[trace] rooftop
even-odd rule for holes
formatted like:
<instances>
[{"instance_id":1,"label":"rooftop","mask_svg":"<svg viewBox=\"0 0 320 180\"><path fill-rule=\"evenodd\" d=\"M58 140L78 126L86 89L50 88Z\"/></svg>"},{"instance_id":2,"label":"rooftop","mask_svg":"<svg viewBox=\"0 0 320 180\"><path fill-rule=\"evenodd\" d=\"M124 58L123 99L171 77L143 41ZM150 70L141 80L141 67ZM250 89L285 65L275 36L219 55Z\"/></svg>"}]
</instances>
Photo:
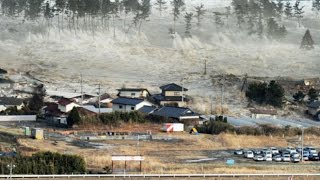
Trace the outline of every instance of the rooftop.
<instances>
[{"instance_id":1,"label":"rooftop","mask_svg":"<svg viewBox=\"0 0 320 180\"><path fill-rule=\"evenodd\" d=\"M118 98L113 100L112 103L115 104L131 105L135 105L134 106L144 101L143 99L133 98L120 97Z\"/></svg>"},{"instance_id":2,"label":"rooftop","mask_svg":"<svg viewBox=\"0 0 320 180\"><path fill-rule=\"evenodd\" d=\"M63 99L65 98L61 99L58 101L59 106L60 105L65 106L72 103L74 102L68 99Z\"/></svg>"},{"instance_id":3,"label":"rooftop","mask_svg":"<svg viewBox=\"0 0 320 180\"><path fill-rule=\"evenodd\" d=\"M119 89L116 90L120 91L145 91L143 90L147 91L149 91L145 88L123 88Z\"/></svg>"},{"instance_id":4,"label":"rooftop","mask_svg":"<svg viewBox=\"0 0 320 180\"><path fill-rule=\"evenodd\" d=\"M172 84L168 84L160 87L161 90L166 91L188 91L188 89L184 88L181 87L183 86L180 86L174 83L170 83Z\"/></svg>"},{"instance_id":5,"label":"rooftop","mask_svg":"<svg viewBox=\"0 0 320 180\"><path fill-rule=\"evenodd\" d=\"M143 113L148 114L152 113L153 111L157 109L156 107L152 106L144 106L137 111L139 111Z\"/></svg>"},{"instance_id":6,"label":"rooftop","mask_svg":"<svg viewBox=\"0 0 320 180\"><path fill-rule=\"evenodd\" d=\"M166 117L173 118L177 118L189 116L198 116L200 115L194 112L188 108L176 107L164 106L154 111L152 114L155 115Z\"/></svg>"},{"instance_id":7,"label":"rooftop","mask_svg":"<svg viewBox=\"0 0 320 180\"><path fill-rule=\"evenodd\" d=\"M12 97L0 97L0 105L10 105L17 106L22 104L23 102L23 100L21 99L16 98Z\"/></svg>"}]
</instances>

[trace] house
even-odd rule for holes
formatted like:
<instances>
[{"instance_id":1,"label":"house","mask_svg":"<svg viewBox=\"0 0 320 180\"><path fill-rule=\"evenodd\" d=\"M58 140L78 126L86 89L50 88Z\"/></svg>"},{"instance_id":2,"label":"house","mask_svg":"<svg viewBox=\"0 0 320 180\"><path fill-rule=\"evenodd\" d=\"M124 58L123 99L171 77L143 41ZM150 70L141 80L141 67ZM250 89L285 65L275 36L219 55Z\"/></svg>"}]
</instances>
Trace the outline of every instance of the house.
<instances>
[{"instance_id":1,"label":"house","mask_svg":"<svg viewBox=\"0 0 320 180\"><path fill-rule=\"evenodd\" d=\"M200 117L198 113L196 113L190 109L189 108L177 107L164 106L157 109L152 112L151 115L163 117L164 118L176 120L180 122L190 122L195 121L196 124L200 123L199 122Z\"/></svg>"},{"instance_id":2,"label":"house","mask_svg":"<svg viewBox=\"0 0 320 180\"><path fill-rule=\"evenodd\" d=\"M157 94L153 96L153 98L157 104L161 105L162 106L174 106L181 107L186 106L186 105L189 100L189 99L185 97L185 93L189 90L185 88L178 85L174 83L172 83L160 87L161 91L162 90L161 94Z\"/></svg>"},{"instance_id":3,"label":"house","mask_svg":"<svg viewBox=\"0 0 320 180\"><path fill-rule=\"evenodd\" d=\"M308 108L308 113L313 116L315 116L319 121L320 119L320 101L314 101L310 102L307 106Z\"/></svg>"},{"instance_id":4,"label":"house","mask_svg":"<svg viewBox=\"0 0 320 180\"><path fill-rule=\"evenodd\" d=\"M61 110L57 107L60 106L56 103L51 102L47 102L44 108L43 109L44 116L46 120L47 120L51 123L56 124L60 124L67 125L67 120L68 114L60 111Z\"/></svg>"},{"instance_id":5,"label":"house","mask_svg":"<svg viewBox=\"0 0 320 180\"><path fill-rule=\"evenodd\" d=\"M144 106L137 111L140 111L142 113L146 114L150 114L154 112L157 108L158 107L152 106Z\"/></svg>"},{"instance_id":6,"label":"house","mask_svg":"<svg viewBox=\"0 0 320 180\"><path fill-rule=\"evenodd\" d=\"M0 78L4 78L8 72L5 70L0 68Z\"/></svg>"},{"instance_id":7,"label":"house","mask_svg":"<svg viewBox=\"0 0 320 180\"><path fill-rule=\"evenodd\" d=\"M17 107L18 110L21 110L24 106L23 100L21 99L16 98L12 97L0 97L0 111L4 111L8 108L13 107Z\"/></svg>"},{"instance_id":8,"label":"house","mask_svg":"<svg viewBox=\"0 0 320 180\"><path fill-rule=\"evenodd\" d=\"M273 109L250 109L251 115L251 117L255 119L264 118L271 118L275 119L277 114L277 110Z\"/></svg>"},{"instance_id":9,"label":"house","mask_svg":"<svg viewBox=\"0 0 320 180\"><path fill-rule=\"evenodd\" d=\"M118 92L117 96L122 97L139 98L147 98L151 95L147 89L143 88L120 88L122 89L118 89Z\"/></svg>"},{"instance_id":10,"label":"house","mask_svg":"<svg viewBox=\"0 0 320 180\"><path fill-rule=\"evenodd\" d=\"M61 112L66 113L70 111L75 107L76 107L80 106L73 101L68 99L63 99L65 98L61 99L58 102L58 108Z\"/></svg>"},{"instance_id":11,"label":"house","mask_svg":"<svg viewBox=\"0 0 320 180\"><path fill-rule=\"evenodd\" d=\"M149 102L143 99L134 98L120 97L116 99L115 99L112 101L113 105L112 107L113 111L122 111L129 112L133 111L138 110L144 106L151 106L153 105Z\"/></svg>"},{"instance_id":12,"label":"house","mask_svg":"<svg viewBox=\"0 0 320 180\"><path fill-rule=\"evenodd\" d=\"M99 108L94 106L95 105L83 105L78 108L82 108L93 113L98 114L99 112L102 113L110 113L112 112L112 108L104 108L100 107L100 111Z\"/></svg>"}]
</instances>

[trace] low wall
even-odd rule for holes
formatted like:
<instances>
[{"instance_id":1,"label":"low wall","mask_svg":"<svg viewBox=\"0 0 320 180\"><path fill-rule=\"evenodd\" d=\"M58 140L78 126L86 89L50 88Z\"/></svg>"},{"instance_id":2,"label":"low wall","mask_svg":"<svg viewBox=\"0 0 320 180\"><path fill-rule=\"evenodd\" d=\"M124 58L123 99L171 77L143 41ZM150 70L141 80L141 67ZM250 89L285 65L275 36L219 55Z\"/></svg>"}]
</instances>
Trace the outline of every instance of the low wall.
<instances>
[{"instance_id":1,"label":"low wall","mask_svg":"<svg viewBox=\"0 0 320 180\"><path fill-rule=\"evenodd\" d=\"M20 121L36 121L36 115L3 115L1 116L0 117L0 122L6 122L15 121L13 122Z\"/></svg>"}]
</instances>

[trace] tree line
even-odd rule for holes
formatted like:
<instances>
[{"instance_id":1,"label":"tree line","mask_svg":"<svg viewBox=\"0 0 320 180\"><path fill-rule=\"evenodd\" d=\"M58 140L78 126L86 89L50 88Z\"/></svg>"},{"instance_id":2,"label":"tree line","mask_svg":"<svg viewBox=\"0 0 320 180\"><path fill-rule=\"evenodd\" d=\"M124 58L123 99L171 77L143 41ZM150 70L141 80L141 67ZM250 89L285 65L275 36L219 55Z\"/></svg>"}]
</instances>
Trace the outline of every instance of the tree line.
<instances>
[{"instance_id":1,"label":"tree line","mask_svg":"<svg viewBox=\"0 0 320 180\"><path fill-rule=\"evenodd\" d=\"M233 0L230 6L226 7L223 12L210 11L201 3L193 7L186 10L187 5L184 0L156 0L154 4L149 0L0 0L2 14L11 17L21 17L25 20L35 21L40 23L45 21L49 31L53 24L61 31L67 29L76 33L80 30L89 32L94 36L98 29L106 30L110 31L112 25L113 36L116 37L116 28L121 29L127 34L135 26L140 34L144 22L149 21L153 9L159 13L159 16L163 16L163 11L169 9L169 16L165 17L171 21L172 25L169 29L169 34L175 34L178 21L185 24L185 37L191 37L194 24L200 29L203 19L205 15L209 16L218 30L222 28L228 28L232 25L244 31L248 31L248 35L256 35L262 38L265 36L272 39L281 39L285 37L287 33L287 29L283 24L283 19L296 19L300 26L301 20L304 16L304 6L301 5L300 0L295 1L284 1L280 0L276 1L268 0ZM313 10L318 14L320 10L320 0L315 0L312 2Z\"/></svg>"}]
</instances>

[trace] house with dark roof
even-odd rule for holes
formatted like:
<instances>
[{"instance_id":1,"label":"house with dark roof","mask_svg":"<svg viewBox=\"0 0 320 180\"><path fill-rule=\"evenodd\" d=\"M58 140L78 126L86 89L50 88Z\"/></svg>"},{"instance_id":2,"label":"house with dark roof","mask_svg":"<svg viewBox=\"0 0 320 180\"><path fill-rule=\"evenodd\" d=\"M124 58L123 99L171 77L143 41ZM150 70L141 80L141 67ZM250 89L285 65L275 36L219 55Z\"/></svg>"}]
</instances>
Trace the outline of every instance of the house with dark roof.
<instances>
[{"instance_id":1,"label":"house with dark roof","mask_svg":"<svg viewBox=\"0 0 320 180\"><path fill-rule=\"evenodd\" d=\"M144 106L137 111L140 111L142 113L146 114L150 114L154 112L157 108L158 107L152 106Z\"/></svg>"},{"instance_id":2,"label":"house with dark roof","mask_svg":"<svg viewBox=\"0 0 320 180\"><path fill-rule=\"evenodd\" d=\"M129 112L133 111L138 110L144 106L152 106L152 103L149 102L144 99L134 98L122 97L121 97L114 99L112 102L113 105L112 106L113 111L120 111Z\"/></svg>"},{"instance_id":3,"label":"house with dark roof","mask_svg":"<svg viewBox=\"0 0 320 180\"><path fill-rule=\"evenodd\" d=\"M171 119L178 122L182 122L188 124L194 124L194 125L199 123L200 115L197 113L188 108L178 107L167 106L163 106L153 110L149 113L152 116L156 116L161 117L165 119Z\"/></svg>"},{"instance_id":4,"label":"house with dark roof","mask_svg":"<svg viewBox=\"0 0 320 180\"><path fill-rule=\"evenodd\" d=\"M307 106L308 108L308 113L313 116L315 116L319 121L320 119L320 101L314 101L310 102Z\"/></svg>"},{"instance_id":5,"label":"house with dark roof","mask_svg":"<svg viewBox=\"0 0 320 180\"><path fill-rule=\"evenodd\" d=\"M21 110L24 106L23 100L21 99L16 98L12 97L0 97L0 111L5 111L7 108L12 107L17 107L18 110Z\"/></svg>"},{"instance_id":6,"label":"house with dark roof","mask_svg":"<svg viewBox=\"0 0 320 180\"><path fill-rule=\"evenodd\" d=\"M57 125L64 124L62 125L67 125L67 120L68 114L64 112L61 112L59 108L57 107L60 106L56 103L52 102L47 102L46 104L45 102L45 107L43 109L43 115L44 117L49 123Z\"/></svg>"},{"instance_id":7,"label":"house with dark roof","mask_svg":"<svg viewBox=\"0 0 320 180\"><path fill-rule=\"evenodd\" d=\"M162 90L161 94L157 94L153 96L154 101L158 104L162 106L174 106L181 107L186 106L186 105L189 100L185 95L188 90L188 89L185 88L174 83L172 83L160 87L161 91Z\"/></svg>"},{"instance_id":8,"label":"house with dark roof","mask_svg":"<svg viewBox=\"0 0 320 180\"><path fill-rule=\"evenodd\" d=\"M78 107L79 105L73 101L69 99L67 99L63 98L59 100L58 103L58 108L61 112L66 113L70 111L75 107Z\"/></svg>"},{"instance_id":9,"label":"house with dark roof","mask_svg":"<svg viewBox=\"0 0 320 180\"><path fill-rule=\"evenodd\" d=\"M143 88L120 88L122 89L118 89L118 94L116 94L120 97L124 97L137 98L147 98L152 95L150 93L147 89Z\"/></svg>"}]
</instances>

